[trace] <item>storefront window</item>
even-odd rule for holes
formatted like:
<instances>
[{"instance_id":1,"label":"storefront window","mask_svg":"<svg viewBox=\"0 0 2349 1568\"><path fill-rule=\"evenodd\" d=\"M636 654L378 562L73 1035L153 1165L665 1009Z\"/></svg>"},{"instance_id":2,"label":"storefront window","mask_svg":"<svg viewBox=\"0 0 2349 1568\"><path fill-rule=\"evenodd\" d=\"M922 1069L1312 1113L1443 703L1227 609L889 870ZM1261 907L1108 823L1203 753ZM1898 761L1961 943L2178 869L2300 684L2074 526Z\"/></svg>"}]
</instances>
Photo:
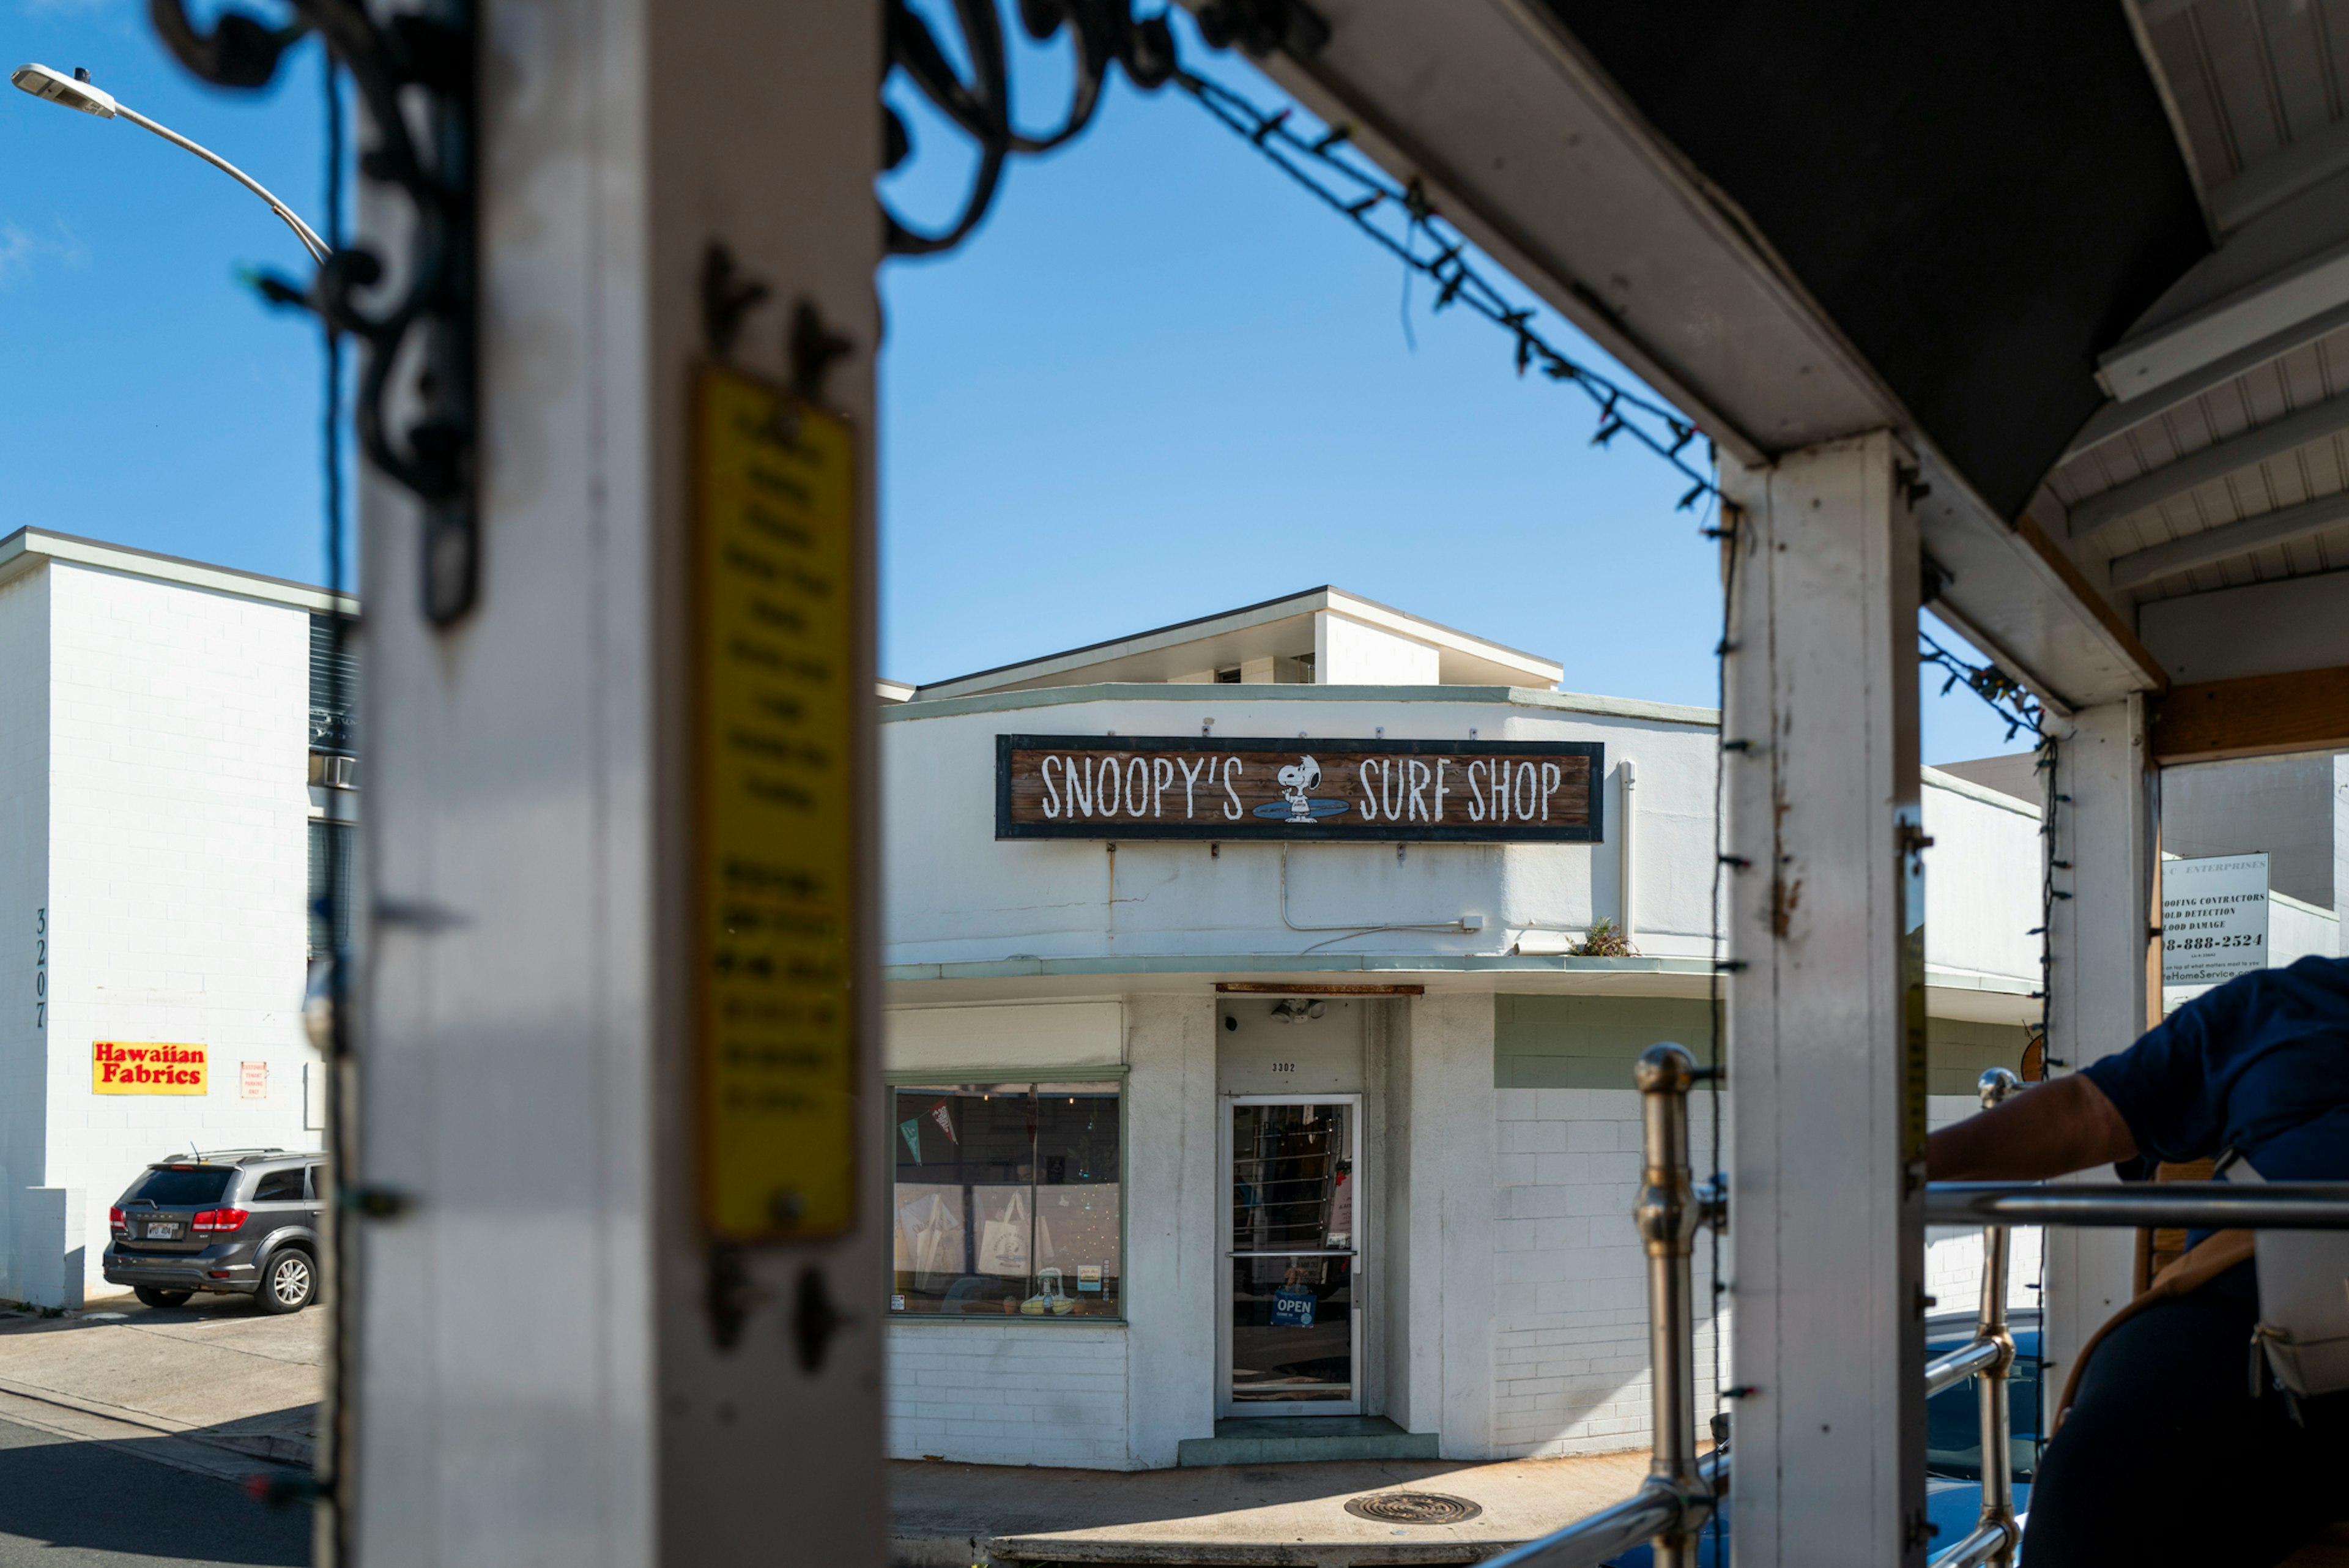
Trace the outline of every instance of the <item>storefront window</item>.
<instances>
[{"instance_id":1,"label":"storefront window","mask_svg":"<svg viewBox=\"0 0 2349 1568\"><path fill-rule=\"evenodd\" d=\"M1122 1265L1119 1089L1095 1082L898 1086L895 1092L894 1274L889 1310L903 1315L1069 1318L1119 1316Z\"/></svg>"}]
</instances>

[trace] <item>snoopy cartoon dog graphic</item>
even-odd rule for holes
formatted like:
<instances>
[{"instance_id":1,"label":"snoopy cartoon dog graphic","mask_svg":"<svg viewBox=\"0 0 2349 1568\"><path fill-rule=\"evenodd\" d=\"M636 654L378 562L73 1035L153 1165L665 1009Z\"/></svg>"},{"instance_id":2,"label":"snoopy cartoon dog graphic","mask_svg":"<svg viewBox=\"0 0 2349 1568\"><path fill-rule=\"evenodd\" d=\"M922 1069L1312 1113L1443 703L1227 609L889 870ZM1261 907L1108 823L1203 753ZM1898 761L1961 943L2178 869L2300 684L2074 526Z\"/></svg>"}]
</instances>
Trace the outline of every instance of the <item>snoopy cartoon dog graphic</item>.
<instances>
[{"instance_id":1,"label":"snoopy cartoon dog graphic","mask_svg":"<svg viewBox=\"0 0 2349 1568\"><path fill-rule=\"evenodd\" d=\"M1315 814L1308 792L1321 781L1321 770L1316 759L1309 754L1302 756L1297 764L1280 769L1276 775L1277 781L1283 788L1289 809L1289 820L1310 821Z\"/></svg>"}]
</instances>

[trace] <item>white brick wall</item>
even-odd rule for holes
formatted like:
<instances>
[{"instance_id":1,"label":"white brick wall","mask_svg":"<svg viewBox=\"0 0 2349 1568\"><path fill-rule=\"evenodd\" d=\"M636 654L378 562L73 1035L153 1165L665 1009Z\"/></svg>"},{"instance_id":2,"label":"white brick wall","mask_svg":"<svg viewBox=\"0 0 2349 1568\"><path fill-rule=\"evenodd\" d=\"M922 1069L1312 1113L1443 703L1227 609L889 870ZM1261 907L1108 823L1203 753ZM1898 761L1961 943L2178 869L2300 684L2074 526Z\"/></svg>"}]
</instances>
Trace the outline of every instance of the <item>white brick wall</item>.
<instances>
[{"instance_id":1,"label":"white brick wall","mask_svg":"<svg viewBox=\"0 0 2349 1568\"><path fill-rule=\"evenodd\" d=\"M1928 1230L1925 1291L1935 1299L1934 1314L1979 1310L1982 1260L1982 1231L1934 1227ZM2014 1231L2010 1246L2007 1300L2009 1310L2040 1306L2042 1230L2032 1228ZM1971 1096L1933 1096L1929 1097L1929 1127L1935 1131L1980 1111L1979 1100Z\"/></svg>"},{"instance_id":2,"label":"white brick wall","mask_svg":"<svg viewBox=\"0 0 2349 1568\"><path fill-rule=\"evenodd\" d=\"M1132 1469L1126 1432L1126 1329L1019 1323L891 1324L887 1338L889 1449L894 1459L939 1458L959 1462Z\"/></svg>"},{"instance_id":3,"label":"white brick wall","mask_svg":"<svg viewBox=\"0 0 2349 1568\"><path fill-rule=\"evenodd\" d=\"M1496 1091L1499 1140L1495 1234L1494 1450L1506 1457L1598 1452L1643 1446L1649 1439L1649 1379L1644 1256L1630 1217L1640 1173L1640 1096L1630 1090L1504 1089ZM1700 1420L1709 1418L1713 1407L1712 1293L1702 1238L1695 1269ZM1702 1095L1694 1102L1697 1163L1708 1155L1709 1110Z\"/></svg>"}]
</instances>

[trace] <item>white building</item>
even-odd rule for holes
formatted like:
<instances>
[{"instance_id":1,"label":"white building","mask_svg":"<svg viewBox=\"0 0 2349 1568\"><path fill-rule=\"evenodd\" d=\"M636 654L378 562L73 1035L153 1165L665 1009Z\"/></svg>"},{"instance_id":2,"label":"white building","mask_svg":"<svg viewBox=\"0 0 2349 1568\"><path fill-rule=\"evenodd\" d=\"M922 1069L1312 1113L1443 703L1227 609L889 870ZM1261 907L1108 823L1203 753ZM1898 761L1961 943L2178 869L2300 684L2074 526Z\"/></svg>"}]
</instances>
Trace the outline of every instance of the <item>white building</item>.
<instances>
[{"instance_id":1,"label":"white building","mask_svg":"<svg viewBox=\"0 0 2349 1568\"><path fill-rule=\"evenodd\" d=\"M1557 692L1558 665L1329 588L915 691L884 708L887 1115L874 1128L895 1163L895 1268L888 1296L892 1452L969 1461L1130 1468L1315 1457L1527 1455L1623 1449L1645 1440L1647 1319L1640 1251L1629 1220L1640 1142L1631 1060L1658 1039L1709 1054L1714 743L1713 711ZM2038 1006L2038 808L2012 794L1928 770L1928 1013L1935 1119L1969 1111L1982 1069L2019 1065ZM1573 955L1601 919L1628 933L1634 956ZM1711 1314L1700 1312L1700 1365L1710 1365Z\"/></svg>"},{"instance_id":2,"label":"white building","mask_svg":"<svg viewBox=\"0 0 2349 1568\"><path fill-rule=\"evenodd\" d=\"M321 1147L322 1108L298 1012L310 943L306 906L315 860L348 835L350 793L312 781L338 774L331 754L348 750L336 716L313 707L314 615L331 607L320 589L25 528L0 541L0 656L11 672L0 707L0 902L21 932L19 1002L0 1017L0 1297L67 1306L109 1289L99 1277L110 1204L146 1162L192 1147ZM171 1045L168 1074L145 1066Z\"/></svg>"}]
</instances>

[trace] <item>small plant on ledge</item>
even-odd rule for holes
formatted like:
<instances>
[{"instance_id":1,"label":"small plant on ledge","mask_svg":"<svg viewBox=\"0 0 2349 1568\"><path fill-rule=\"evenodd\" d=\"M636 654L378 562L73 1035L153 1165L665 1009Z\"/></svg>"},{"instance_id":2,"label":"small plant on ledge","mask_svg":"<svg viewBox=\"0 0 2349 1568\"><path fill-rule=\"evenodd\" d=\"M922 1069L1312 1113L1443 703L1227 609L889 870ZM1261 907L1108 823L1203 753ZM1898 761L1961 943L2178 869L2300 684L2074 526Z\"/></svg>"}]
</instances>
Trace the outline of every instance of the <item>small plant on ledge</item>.
<instances>
[{"instance_id":1,"label":"small plant on ledge","mask_svg":"<svg viewBox=\"0 0 2349 1568\"><path fill-rule=\"evenodd\" d=\"M1610 958L1638 956L1626 933L1619 929L1611 919L1602 918L1591 923L1583 940L1568 949L1569 956Z\"/></svg>"}]
</instances>

